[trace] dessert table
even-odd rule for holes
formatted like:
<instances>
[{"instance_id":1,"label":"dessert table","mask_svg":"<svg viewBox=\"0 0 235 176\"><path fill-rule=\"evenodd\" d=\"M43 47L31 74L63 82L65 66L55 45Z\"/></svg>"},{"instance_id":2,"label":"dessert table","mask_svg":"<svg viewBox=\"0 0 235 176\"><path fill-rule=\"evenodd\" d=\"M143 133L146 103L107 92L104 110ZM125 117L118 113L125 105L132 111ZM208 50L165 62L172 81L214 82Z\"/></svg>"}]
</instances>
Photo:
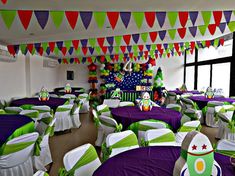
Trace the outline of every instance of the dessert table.
<instances>
[{"instance_id":1,"label":"dessert table","mask_svg":"<svg viewBox=\"0 0 235 176\"><path fill-rule=\"evenodd\" d=\"M215 97L211 99L209 99L204 96L192 96L188 98L190 99L197 103L197 104L200 109L204 109L203 108L208 105L206 104L210 101L215 101L226 102L231 103L235 102L235 99L220 97Z\"/></svg>"},{"instance_id":2,"label":"dessert table","mask_svg":"<svg viewBox=\"0 0 235 176\"><path fill-rule=\"evenodd\" d=\"M4 115L0 115L0 149L3 144L13 138L18 137L21 135L33 132L35 131L33 119L23 115L12 115L2 114Z\"/></svg>"},{"instance_id":3,"label":"dessert table","mask_svg":"<svg viewBox=\"0 0 235 176\"><path fill-rule=\"evenodd\" d=\"M58 98L50 97L51 98L47 101L39 101L39 99L35 97L36 98L26 98L14 100L11 102L10 106L19 106L17 107L24 105L33 105L37 106L46 105L50 107L50 108L54 110L54 112L55 112L58 106L63 105L69 100L67 99L62 98Z\"/></svg>"},{"instance_id":4,"label":"dessert table","mask_svg":"<svg viewBox=\"0 0 235 176\"><path fill-rule=\"evenodd\" d=\"M182 114L176 111L169 109L158 107L153 107L151 111L143 112L145 111L140 111L140 109L136 106L129 106L125 107L120 107L112 109L111 112L113 117L117 122L122 124L124 129L127 129L129 125L130 125L135 122L142 121L140 120L154 119L163 121L169 124L175 132L180 128L181 124L181 120Z\"/></svg>"},{"instance_id":5,"label":"dessert table","mask_svg":"<svg viewBox=\"0 0 235 176\"><path fill-rule=\"evenodd\" d=\"M181 149L180 147L169 147L171 146L165 147L154 146L152 147L145 147L139 148L124 152L113 157L109 159L105 162L94 172L93 176L172 176L175 163L178 158L179 158ZM222 168L223 176L231 176L235 174L235 169L230 162L230 157L225 156L217 153L215 153L215 159Z\"/></svg>"}]
</instances>

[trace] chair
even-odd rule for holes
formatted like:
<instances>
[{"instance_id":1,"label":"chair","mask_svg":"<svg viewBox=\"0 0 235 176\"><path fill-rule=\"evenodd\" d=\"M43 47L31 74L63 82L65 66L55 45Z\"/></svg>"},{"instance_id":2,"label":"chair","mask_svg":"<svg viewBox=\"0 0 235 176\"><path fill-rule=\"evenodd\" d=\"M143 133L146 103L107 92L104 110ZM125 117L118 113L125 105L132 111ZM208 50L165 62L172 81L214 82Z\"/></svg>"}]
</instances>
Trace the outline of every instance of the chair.
<instances>
[{"instance_id":1,"label":"chair","mask_svg":"<svg viewBox=\"0 0 235 176\"><path fill-rule=\"evenodd\" d=\"M43 171L38 171L32 176L49 176L49 174Z\"/></svg>"},{"instance_id":2,"label":"chair","mask_svg":"<svg viewBox=\"0 0 235 176\"><path fill-rule=\"evenodd\" d=\"M0 100L0 109L4 109L7 105L7 102L5 100L1 99Z\"/></svg>"},{"instance_id":3,"label":"chair","mask_svg":"<svg viewBox=\"0 0 235 176\"><path fill-rule=\"evenodd\" d=\"M136 105L132 102L124 101L125 102L120 102L119 105L119 107L131 106L135 106Z\"/></svg>"},{"instance_id":4,"label":"chair","mask_svg":"<svg viewBox=\"0 0 235 176\"><path fill-rule=\"evenodd\" d=\"M39 112L36 110L23 110L18 114L27 116L34 120L35 125L35 129L36 128L39 122L38 123L39 117Z\"/></svg>"},{"instance_id":5,"label":"chair","mask_svg":"<svg viewBox=\"0 0 235 176\"><path fill-rule=\"evenodd\" d=\"M182 125L186 122L196 120L200 120L201 118L201 113L198 111L194 109L190 108L188 109L186 109L183 113L183 115L181 119L181 125Z\"/></svg>"},{"instance_id":6,"label":"chair","mask_svg":"<svg viewBox=\"0 0 235 176\"><path fill-rule=\"evenodd\" d=\"M101 164L95 149L91 144L86 144L72 150L65 154L63 161L64 165L65 168L60 169L58 175L61 176L67 175L82 176L92 176L94 172Z\"/></svg>"},{"instance_id":7,"label":"chair","mask_svg":"<svg viewBox=\"0 0 235 176\"><path fill-rule=\"evenodd\" d=\"M54 98L58 98L59 96L55 94L49 94L49 96Z\"/></svg>"},{"instance_id":8,"label":"chair","mask_svg":"<svg viewBox=\"0 0 235 176\"><path fill-rule=\"evenodd\" d=\"M174 133L169 129L154 129L146 131L144 139L146 147L147 146L174 146L176 145L176 141Z\"/></svg>"},{"instance_id":9,"label":"chair","mask_svg":"<svg viewBox=\"0 0 235 176\"><path fill-rule=\"evenodd\" d=\"M0 109L0 114L6 114L6 112L2 109Z\"/></svg>"},{"instance_id":10,"label":"chair","mask_svg":"<svg viewBox=\"0 0 235 176\"><path fill-rule=\"evenodd\" d=\"M182 111L182 107L178 104L169 104L165 107L168 109L170 109L180 112Z\"/></svg>"},{"instance_id":11,"label":"chair","mask_svg":"<svg viewBox=\"0 0 235 176\"><path fill-rule=\"evenodd\" d=\"M62 98L69 99L69 104L73 104L75 99L76 99L76 96L73 94L66 94L62 96L59 97Z\"/></svg>"},{"instance_id":12,"label":"chair","mask_svg":"<svg viewBox=\"0 0 235 176\"><path fill-rule=\"evenodd\" d=\"M217 144L216 151L216 152L226 155L231 156L235 154L235 141L231 141L224 139L220 140L219 140Z\"/></svg>"},{"instance_id":13,"label":"chair","mask_svg":"<svg viewBox=\"0 0 235 176\"><path fill-rule=\"evenodd\" d=\"M19 114L23 109L19 107L6 107L5 110L6 113L11 114Z\"/></svg>"},{"instance_id":14,"label":"chair","mask_svg":"<svg viewBox=\"0 0 235 176\"><path fill-rule=\"evenodd\" d=\"M125 131L116 133L109 134L106 139L106 143L103 144L102 148L103 158L106 159L114 156L118 154L129 150L134 149L139 147L137 138L136 135L130 130Z\"/></svg>"},{"instance_id":15,"label":"chair","mask_svg":"<svg viewBox=\"0 0 235 176\"><path fill-rule=\"evenodd\" d=\"M98 114L106 116L111 117L111 112L109 108L106 104L102 104L102 105L97 106L97 110Z\"/></svg>"},{"instance_id":16,"label":"chair","mask_svg":"<svg viewBox=\"0 0 235 176\"><path fill-rule=\"evenodd\" d=\"M176 104L177 102L177 98L178 100L177 95L175 92L167 92L167 99L166 103L169 104Z\"/></svg>"},{"instance_id":17,"label":"chair","mask_svg":"<svg viewBox=\"0 0 235 176\"><path fill-rule=\"evenodd\" d=\"M218 127L218 121L215 120L216 116L215 118L215 107L217 106L221 106L225 103L217 101L216 101L211 101L207 103L207 105L204 110L206 115L205 122L207 126L214 127Z\"/></svg>"},{"instance_id":18,"label":"chair","mask_svg":"<svg viewBox=\"0 0 235 176\"><path fill-rule=\"evenodd\" d=\"M100 147L101 146L104 139L104 131L101 125L97 111L94 109L92 110L93 118L93 119L95 123L96 127L98 130L97 138L95 142L95 145Z\"/></svg>"},{"instance_id":19,"label":"chair","mask_svg":"<svg viewBox=\"0 0 235 176\"><path fill-rule=\"evenodd\" d=\"M119 106L120 100L118 99L104 99L103 104L107 105L109 108L117 108Z\"/></svg>"},{"instance_id":20,"label":"chair","mask_svg":"<svg viewBox=\"0 0 235 176\"><path fill-rule=\"evenodd\" d=\"M13 139L7 142L3 148L0 155L0 175L3 176L32 176L33 174L33 170L32 157L35 147L35 142L37 141L39 134L35 132L33 133L29 133Z\"/></svg>"},{"instance_id":21,"label":"chair","mask_svg":"<svg viewBox=\"0 0 235 176\"><path fill-rule=\"evenodd\" d=\"M80 111L80 113L85 113L89 112L90 108L89 102L90 96L89 94L83 93L84 94L80 94L78 97L78 100L79 98L82 104Z\"/></svg>"},{"instance_id":22,"label":"chair","mask_svg":"<svg viewBox=\"0 0 235 176\"><path fill-rule=\"evenodd\" d=\"M170 128L170 126L166 123L162 121L153 119L147 119L149 120L145 120L137 122L132 123L128 128L130 130L131 130L137 135L139 144L141 144L141 141L144 139L146 131L151 129L155 129Z\"/></svg>"}]
</instances>

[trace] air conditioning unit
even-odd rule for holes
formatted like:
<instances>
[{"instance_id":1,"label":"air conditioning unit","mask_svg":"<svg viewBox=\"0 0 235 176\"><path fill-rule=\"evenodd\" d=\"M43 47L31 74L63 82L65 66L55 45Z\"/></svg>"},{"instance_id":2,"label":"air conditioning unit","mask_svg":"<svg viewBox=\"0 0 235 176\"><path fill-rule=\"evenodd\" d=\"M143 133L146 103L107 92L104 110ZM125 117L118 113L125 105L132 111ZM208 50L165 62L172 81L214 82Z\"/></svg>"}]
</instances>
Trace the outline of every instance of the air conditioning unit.
<instances>
[{"instance_id":1,"label":"air conditioning unit","mask_svg":"<svg viewBox=\"0 0 235 176\"><path fill-rule=\"evenodd\" d=\"M6 47L0 45L0 61L5 62L15 62L17 59L16 55L15 57L11 55L8 51Z\"/></svg>"},{"instance_id":2,"label":"air conditioning unit","mask_svg":"<svg viewBox=\"0 0 235 176\"><path fill-rule=\"evenodd\" d=\"M52 68L54 68L58 66L58 61L57 60L49 59L43 59L43 67Z\"/></svg>"}]
</instances>

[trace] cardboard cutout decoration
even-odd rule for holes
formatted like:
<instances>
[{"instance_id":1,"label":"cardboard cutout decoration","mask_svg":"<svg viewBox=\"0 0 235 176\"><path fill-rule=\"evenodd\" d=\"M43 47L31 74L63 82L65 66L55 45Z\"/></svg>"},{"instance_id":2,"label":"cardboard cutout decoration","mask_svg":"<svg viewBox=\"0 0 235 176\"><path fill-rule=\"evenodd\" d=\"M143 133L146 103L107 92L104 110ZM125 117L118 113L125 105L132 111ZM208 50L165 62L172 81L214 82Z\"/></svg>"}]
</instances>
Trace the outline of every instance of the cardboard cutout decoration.
<instances>
[{"instance_id":1,"label":"cardboard cutout decoration","mask_svg":"<svg viewBox=\"0 0 235 176\"><path fill-rule=\"evenodd\" d=\"M207 136L197 131L192 131L187 134L182 143L181 149L181 153L180 158L176 161L173 173L173 176L222 176L222 172L221 168L218 163L214 160L214 151L212 146Z\"/></svg>"},{"instance_id":2,"label":"cardboard cutout decoration","mask_svg":"<svg viewBox=\"0 0 235 176\"><path fill-rule=\"evenodd\" d=\"M71 93L72 91L72 89L69 83L68 82L65 86L64 91L65 89L65 93Z\"/></svg>"},{"instance_id":3,"label":"cardboard cutout decoration","mask_svg":"<svg viewBox=\"0 0 235 176\"><path fill-rule=\"evenodd\" d=\"M141 111L151 111L152 107L154 103L152 102L150 98L150 94L148 92L144 92L142 95L142 98L139 103L139 107Z\"/></svg>"},{"instance_id":4,"label":"cardboard cutout decoration","mask_svg":"<svg viewBox=\"0 0 235 176\"><path fill-rule=\"evenodd\" d=\"M122 92L120 88L116 88L113 92L112 90L111 99L121 99Z\"/></svg>"},{"instance_id":5,"label":"cardboard cutout decoration","mask_svg":"<svg viewBox=\"0 0 235 176\"><path fill-rule=\"evenodd\" d=\"M39 101L48 101L49 99L49 93L46 88L42 87L41 91L39 93Z\"/></svg>"},{"instance_id":6,"label":"cardboard cutout decoration","mask_svg":"<svg viewBox=\"0 0 235 176\"><path fill-rule=\"evenodd\" d=\"M187 91L187 88L185 84L183 83L181 87L179 89L180 91L185 92Z\"/></svg>"},{"instance_id":7,"label":"cardboard cutout decoration","mask_svg":"<svg viewBox=\"0 0 235 176\"><path fill-rule=\"evenodd\" d=\"M114 79L118 82L123 82L125 74L125 72L121 72L116 74L115 75Z\"/></svg>"},{"instance_id":8,"label":"cardboard cutout decoration","mask_svg":"<svg viewBox=\"0 0 235 176\"><path fill-rule=\"evenodd\" d=\"M206 98L210 99L214 98L214 92L211 87L208 87L205 94Z\"/></svg>"}]
</instances>

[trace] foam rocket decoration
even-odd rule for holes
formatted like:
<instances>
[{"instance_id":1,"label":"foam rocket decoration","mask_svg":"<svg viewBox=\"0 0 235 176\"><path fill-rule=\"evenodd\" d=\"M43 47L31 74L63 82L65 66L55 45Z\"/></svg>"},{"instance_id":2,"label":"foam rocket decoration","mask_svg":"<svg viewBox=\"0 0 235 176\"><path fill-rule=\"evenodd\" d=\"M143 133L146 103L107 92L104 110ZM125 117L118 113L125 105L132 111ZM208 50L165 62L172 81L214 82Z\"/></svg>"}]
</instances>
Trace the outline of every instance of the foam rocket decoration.
<instances>
[{"instance_id":1,"label":"foam rocket decoration","mask_svg":"<svg viewBox=\"0 0 235 176\"><path fill-rule=\"evenodd\" d=\"M142 95L142 98L139 102L139 107L141 111L151 111L152 107L154 103L152 102L150 98L150 94L148 92L144 92Z\"/></svg>"},{"instance_id":2,"label":"foam rocket decoration","mask_svg":"<svg viewBox=\"0 0 235 176\"><path fill-rule=\"evenodd\" d=\"M161 68L159 67L157 71L156 75L154 79L154 86L153 84L154 88L164 87L163 86L163 76Z\"/></svg>"},{"instance_id":3,"label":"foam rocket decoration","mask_svg":"<svg viewBox=\"0 0 235 176\"><path fill-rule=\"evenodd\" d=\"M113 92L112 90L111 98L114 99L121 99L122 92L120 88L116 88Z\"/></svg>"},{"instance_id":4,"label":"foam rocket decoration","mask_svg":"<svg viewBox=\"0 0 235 176\"><path fill-rule=\"evenodd\" d=\"M72 91L72 89L69 83L68 82L65 86L64 91L65 89L65 93L71 93Z\"/></svg>"},{"instance_id":5,"label":"foam rocket decoration","mask_svg":"<svg viewBox=\"0 0 235 176\"><path fill-rule=\"evenodd\" d=\"M42 87L41 91L39 93L39 100L41 101L45 101L49 100L49 93L46 88Z\"/></svg>"},{"instance_id":6,"label":"foam rocket decoration","mask_svg":"<svg viewBox=\"0 0 235 176\"><path fill-rule=\"evenodd\" d=\"M173 176L205 176L222 176L222 172L221 168L218 163L214 160L214 151L212 146L207 136L197 131L192 131L187 134L182 143L181 150L181 154L179 158L176 162L174 167Z\"/></svg>"},{"instance_id":7,"label":"foam rocket decoration","mask_svg":"<svg viewBox=\"0 0 235 176\"><path fill-rule=\"evenodd\" d=\"M115 73L114 79L118 82L123 82L125 74L125 72L120 72L116 74Z\"/></svg>"},{"instance_id":8,"label":"foam rocket decoration","mask_svg":"<svg viewBox=\"0 0 235 176\"><path fill-rule=\"evenodd\" d=\"M205 94L206 98L211 99L214 97L214 92L211 87L208 87Z\"/></svg>"},{"instance_id":9,"label":"foam rocket decoration","mask_svg":"<svg viewBox=\"0 0 235 176\"><path fill-rule=\"evenodd\" d=\"M187 91L187 88L185 84L183 83L181 87L178 89L183 92Z\"/></svg>"}]
</instances>

